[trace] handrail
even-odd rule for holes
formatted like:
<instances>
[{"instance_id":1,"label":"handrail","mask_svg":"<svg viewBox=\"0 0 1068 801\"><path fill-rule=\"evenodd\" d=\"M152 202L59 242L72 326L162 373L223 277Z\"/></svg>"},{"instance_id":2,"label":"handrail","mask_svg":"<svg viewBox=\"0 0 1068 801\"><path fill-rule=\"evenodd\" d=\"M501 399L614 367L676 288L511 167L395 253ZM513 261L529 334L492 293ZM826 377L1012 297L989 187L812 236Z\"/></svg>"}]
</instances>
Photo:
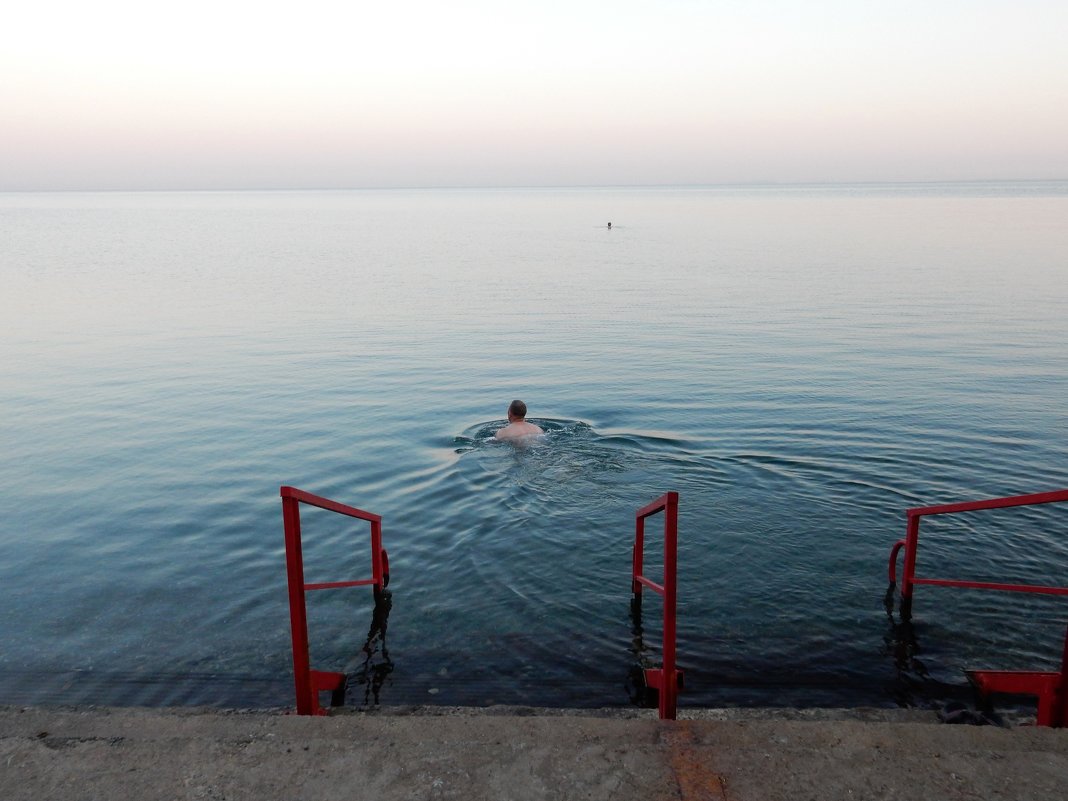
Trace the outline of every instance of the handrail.
<instances>
[{"instance_id":1,"label":"handrail","mask_svg":"<svg viewBox=\"0 0 1068 801\"><path fill-rule=\"evenodd\" d=\"M1053 595L1068 595L1068 587L990 582L937 578L917 578L915 574L920 522L922 517L975 511L1062 502L1068 501L1068 489L1053 491L906 509L907 526L906 538L895 543L891 551L889 569L890 589L888 593L888 610L892 611L892 592L896 584L896 564L898 552L903 548L905 553L901 588L901 615L904 620L911 618L913 592L916 585L926 585Z\"/></svg>"},{"instance_id":2,"label":"handrail","mask_svg":"<svg viewBox=\"0 0 1068 801\"><path fill-rule=\"evenodd\" d=\"M341 514L372 522L381 523L381 516L350 506L289 486L281 486L280 491L281 498L292 498L303 503L321 508Z\"/></svg>"},{"instance_id":3,"label":"handrail","mask_svg":"<svg viewBox=\"0 0 1068 801\"><path fill-rule=\"evenodd\" d=\"M339 693L343 696L346 678L344 673L318 671L310 669L310 654L307 624L306 591L373 585L376 600L389 582L388 555L382 546L381 516L377 515L289 486L280 486L285 540L297 710L299 715L322 715L327 713L319 706L318 695L319 691L332 691L335 701ZM299 503L306 504L365 521L370 523L372 578L334 582L306 583L304 578Z\"/></svg>"},{"instance_id":4,"label":"handrail","mask_svg":"<svg viewBox=\"0 0 1068 801\"><path fill-rule=\"evenodd\" d=\"M1038 697L1036 725L1061 728L1068 724L1068 645L1068 631L1066 631L1059 671L1021 671L969 670L967 674L986 708L991 709L990 696L994 693L1033 695Z\"/></svg>"},{"instance_id":5,"label":"handrail","mask_svg":"<svg viewBox=\"0 0 1068 801\"><path fill-rule=\"evenodd\" d=\"M903 549L905 553L901 590L900 612L903 622L911 619L913 592L916 585L927 585L1036 594L1068 595L1068 587L934 578L916 578L915 571L921 518L928 516L1053 503L1068 501L1068 489L1054 491L906 509L907 524L906 539L898 541L892 546L889 565L890 584L886 596L887 613L892 615L898 553ZM1068 636L1066 636L1060 672L969 670L967 674L987 707L992 693L1028 694L1038 696L1037 725L1060 727L1068 723Z\"/></svg>"},{"instance_id":6,"label":"handrail","mask_svg":"<svg viewBox=\"0 0 1068 801\"><path fill-rule=\"evenodd\" d=\"M1008 508L1025 505L1037 505L1056 502L1068 501L1068 489L996 498L976 501L962 502L925 507L917 507L906 510L907 516L926 516L1001 508Z\"/></svg>"},{"instance_id":7,"label":"handrail","mask_svg":"<svg viewBox=\"0 0 1068 801\"><path fill-rule=\"evenodd\" d=\"M658 707L660 719L676 720L677 711L677 696L682 683L682 672L676 669L677 535L678 492L669 492L637 510L635 517L635 539L632 557L632 587L635 603L640 604L642 586L646 586L663 597L663 624L662 667L657 669L646 669L644 673L647 686L658 689ZM665 512L664 527L664 576L662 584L658 584L642 574L644 557L644 526L646 518L661 512Z\"/></svg>"}]
</instances>

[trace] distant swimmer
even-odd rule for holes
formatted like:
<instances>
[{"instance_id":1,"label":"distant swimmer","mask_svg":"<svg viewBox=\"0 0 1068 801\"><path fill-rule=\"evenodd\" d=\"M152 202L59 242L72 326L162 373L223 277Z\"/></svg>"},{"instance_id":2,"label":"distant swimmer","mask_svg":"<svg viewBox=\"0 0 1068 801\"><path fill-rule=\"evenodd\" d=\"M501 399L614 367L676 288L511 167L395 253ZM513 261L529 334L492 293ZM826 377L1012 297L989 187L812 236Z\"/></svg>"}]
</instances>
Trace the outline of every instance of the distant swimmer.
<instances>
[{"instance_id":1,"label":"distant swimmer","mask_svg":"<svg viewBox=\"0 0 1068 801\"><path fill-rule=\"evenodd\" d=\"M504 440L518 440L536 436L544 433L540 427L525 420L527 412L526 404L520 400L513 400L509 406L507 414L509 424L496 432L495 437Z\"/></svg>"},{"instance_id":2,"label":"distant swimmer","mask_svg":"<svg viewBox=\"0 0 1068 801\"><path fill-rule=\"evenodd\" d=\"M612 228L612 223L610 222L607 223L607 228L610 229Z\"/></svg>"}]
</instances>

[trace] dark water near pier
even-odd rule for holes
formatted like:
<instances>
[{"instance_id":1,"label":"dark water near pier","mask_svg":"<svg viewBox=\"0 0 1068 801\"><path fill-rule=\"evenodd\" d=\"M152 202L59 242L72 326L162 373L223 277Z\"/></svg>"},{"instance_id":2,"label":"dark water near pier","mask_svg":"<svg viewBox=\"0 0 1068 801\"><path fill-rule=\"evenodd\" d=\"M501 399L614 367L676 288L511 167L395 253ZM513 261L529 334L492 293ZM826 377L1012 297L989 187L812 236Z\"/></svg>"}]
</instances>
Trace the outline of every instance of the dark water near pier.
<instances>
[{"instance_id":1,"label":"dark water near pier","mask_svg":"<svg viewBox=\"0 0 1068 801\"><path fill-rule=\"evenodd\" d=\"M1063 599L919 588L914 643L902 645L882 606L889 546L904 533L905 507L1068 487L1068 183L764 188L0 195L0 268L6 304L0 327L0 479L6 491L0 534L0 701L289 705L291 659L278 485L289 484L382 514L393 575L387 653L361 654L371 620L371 592L363 588L310 595L313 666L352 674L350 702L625 706L628 670L636 660L628 576L634 510L669 489L680 492L679 650L688 706L929 703L963 688L962 666L1038 668L1056 663L1068 610ZM1068 585L1068 510L1062 506L975 514L925 523L920 566L923 574ZM306 575L315 582L364 577L367 572L366 530L322 511L304 512ZM490 440L514 396L550 431L546 442L522 450ZM659 605L648 599L643 620L645 657L656 661Z\"/></svg>"}]
</instances>

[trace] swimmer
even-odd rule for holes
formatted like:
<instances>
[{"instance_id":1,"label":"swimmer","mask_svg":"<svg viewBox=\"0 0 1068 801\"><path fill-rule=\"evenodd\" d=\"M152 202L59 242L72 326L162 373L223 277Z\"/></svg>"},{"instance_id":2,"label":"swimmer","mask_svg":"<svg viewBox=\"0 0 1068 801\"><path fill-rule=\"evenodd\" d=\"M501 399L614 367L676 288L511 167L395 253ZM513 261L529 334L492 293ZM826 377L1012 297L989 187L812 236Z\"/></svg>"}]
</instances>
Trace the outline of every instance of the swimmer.
<instances>
[{"instance_id":1,"label":"swimmer","mask_svg":"<svg viewBox=\"0 0 1068 801\"><path fill-rule=\"evenodd\" d=\"M544 433L540 427L525 420L527 409L526 404L520 400L513 400L509 406L507 414L509 424L495 433L495 438L503 440L520 440L540 435Z\"/></svg>"},{"instance_id":2,"label":"swimmer","mask_svg":"<svg viewBox=\"0 0 1068 801\"><path fill-rule=\"evenodd\" d=\"M607 223L607 228L610 229L612 228L612 223L610 222Z\"/></svg>"}]
</instances>

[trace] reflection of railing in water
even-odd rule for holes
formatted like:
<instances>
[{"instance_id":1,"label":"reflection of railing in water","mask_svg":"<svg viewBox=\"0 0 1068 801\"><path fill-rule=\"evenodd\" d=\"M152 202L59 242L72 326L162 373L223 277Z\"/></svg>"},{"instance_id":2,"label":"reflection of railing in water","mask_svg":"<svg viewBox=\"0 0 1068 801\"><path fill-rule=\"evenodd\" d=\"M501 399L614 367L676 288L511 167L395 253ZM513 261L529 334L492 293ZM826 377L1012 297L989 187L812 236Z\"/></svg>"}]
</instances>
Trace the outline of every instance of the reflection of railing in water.
<instances>
[{"instance_id":1,"label":"reflection of railing in water","mask_svg":"<svg viewBox=\"0 0 1068 801\"><path fill-rule=\"evenodd\" d=\"M662 667L643 669L645 686L658 692L659 718L672 720L676 719L677 697L683 682L683 673L676 668L677 539L678 493L670 492L638 510L635 515L635 537L632 561L632 614L637 622L635 628L637 638L641 636L640 622L642 590L643 585L663 596ZM645 518L664 511L664 573L663 584L657 584L643 574Z\"/></svg>"},{"instance_id":2,"label":"reflection of railing in water","mask_svg":"<svg viewBox=\"0 0 1068 801\"><path fill-rule=\"evenodd\" d=\"M915 574L921 518L928 516L1064 502L1068 501L1068 489L1057 491L908 509L906 538L898 541L892 547L888 567L889 585L885 599L888 616L893 617L894 595L897 584L897 561L900 551L905 550L899 611L903 626L911 626L913 594L916 585L926 585L1035 594L1068 595L1068 587L1016 584L950 579L917 578ZM1066 635L1060 672L1006 671L971 670L966 672L983 701L988 705L990 695L995 692L1038 696L1038 725L1068 726L1068 633Z\"/></svg>"},{"instance_id":3,"label":"reflection of railing in water","mask_svg":"<svg viewBox=\"0 0 1068 801\"><path fill-rule=\"evenodd\" d=\"M289 486L279 488L282 501L285 536L297 711L300 715L321 715L327 713L319 706L318 692L331 691L331 706L343 704L347 676L343 673L311 670L305 596L307 591L369 585L373 586L376 608L389 600L382 597L389 580L388 556L382 546L381 517ZM306 583L304 577L299 506L300 502L370 523L372 578L340 582ZM374 619L368 637L369 644L375 633ZM384 651L385 625L380 623Z\"/></svg>"},{"instance_id":4,"label":"reflection of railing in water","mask_svg":"<svg viewBox=\"0 0 1068 801\"><path fill-rule=\"evenodd\" d=\"M350 691L355 683L364 689L362 702L364 706L380 704L380 692L387 679L393 673L394 663L390 657L386 638L389 615L392 609L393 595L390 590L386 589L376 594L374 610L365 642L360 651L362 658L358 667L346 670Z\"/></svg>"},{"instance_id":5,"label":"reflection of railing in water","mask_svg":"<svg viewBox=\"0 0 1068 801\"><path fill-rule=\"evenodd\" d=\"M645 677L645 670L651 667L651 661L648 657L649 648L644 641L644 628L642 618L642 609L641 598L640 594L634 594L630 603L631 623L631 650L634 657L634 661L629 670L626 684L627 693L631 703L641 707L654 708L658 706L657 692L647 685Z\"/></svg>"},{"instance_id":6,"label":"reflection of railing in water","mask_svg":"<svg viewBox=\"0 0 1068 801\"><path fill-rule=\"evenodd\" d=\"M884 637L887 653L893 660L896 677L896 681L887 687L888 692L901 707L911 707L932 694L944 693L947 688L934 682L926 666L918 656L921 652L914 625L911 621L894 621L891 617L891 626Z\"/></svg>"}]
</instances>

